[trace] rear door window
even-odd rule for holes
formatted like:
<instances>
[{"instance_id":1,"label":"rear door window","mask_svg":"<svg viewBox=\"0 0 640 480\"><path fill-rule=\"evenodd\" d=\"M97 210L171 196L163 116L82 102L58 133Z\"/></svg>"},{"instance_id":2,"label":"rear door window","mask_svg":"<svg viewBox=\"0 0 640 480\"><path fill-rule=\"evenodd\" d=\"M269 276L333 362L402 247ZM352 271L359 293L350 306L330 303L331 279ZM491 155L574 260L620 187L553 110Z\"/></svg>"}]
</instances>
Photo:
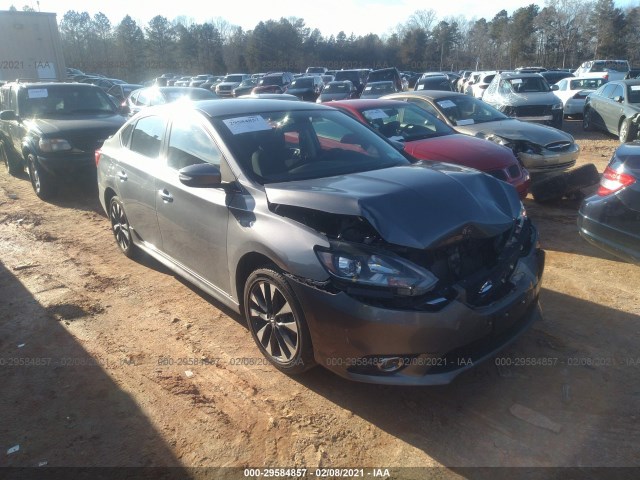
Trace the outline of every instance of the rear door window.
<instances>
[{"instance_id":1,"label":"rear door window","mask_svg":"<svg viewBox=\"0 0 640 480\"><path fill-rule=\"evenodd\" d=\"M150 158L157 158L160 152L163 136L165 131L166 123L163 118L156 116L150 116L139 119L132 133L131 144L130 149L133 151Z\"/></svg>"}]
</instances>

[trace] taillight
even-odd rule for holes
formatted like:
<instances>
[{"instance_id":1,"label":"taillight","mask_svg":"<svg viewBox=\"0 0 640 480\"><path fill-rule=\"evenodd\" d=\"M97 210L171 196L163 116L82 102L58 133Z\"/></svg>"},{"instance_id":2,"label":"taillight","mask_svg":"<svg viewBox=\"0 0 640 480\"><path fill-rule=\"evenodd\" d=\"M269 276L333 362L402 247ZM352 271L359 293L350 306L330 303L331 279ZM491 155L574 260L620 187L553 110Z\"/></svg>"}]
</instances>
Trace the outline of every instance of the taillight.
<instances>
[{"instance_id":1,"label":"taillight","mask_svg":"<svg viewBox=\"0 0 640 480\"><path fill-rule=\"evenodd\" d=\"M603 174L597 193L600 196L607 196L633 184L637 180L631 175L617 172L608 165Z\"/></svg>"},{"instance_id":2,"label":"taillight","mask_svg":"<svg viewBox=\"0 0 640 480\"><path fill-rule=\"evenodd\" d=\"M94 155L95 155L95 159L96 167L98 166L101 156L101 150L95 150Z\"/></svg>"},{"instance_id":3,"label":"taillight","mask_svg":"<svg viewBox=\"0 0 640 480\"><path fill-rule=\"evenodd\" d=\"M606 73L603 78L606 80L604 81L608 81L609 80L609 76L608 73Z\"/></svg>"}]
</instances>

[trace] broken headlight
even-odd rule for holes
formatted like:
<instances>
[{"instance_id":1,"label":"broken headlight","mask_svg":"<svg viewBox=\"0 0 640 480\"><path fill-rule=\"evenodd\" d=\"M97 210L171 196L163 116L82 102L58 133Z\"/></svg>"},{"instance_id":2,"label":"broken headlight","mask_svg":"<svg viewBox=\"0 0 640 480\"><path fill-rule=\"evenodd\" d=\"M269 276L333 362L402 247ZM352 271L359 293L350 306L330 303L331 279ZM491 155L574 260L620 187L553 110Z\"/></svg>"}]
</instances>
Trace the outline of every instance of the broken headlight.
<instances>
[{"instance_id":1,"label":"broken headlight","mask_svg":"<svg viewBox=\"0 0 640 480\"><path fill-rule=\"evenodd\" d=\"M318 246L315 251L321 263L338 285L349 286L349 285L380 290L399 296L417 296L422 295L431 290L438 282L438 278L427 270L405 259L388 252L384 252L344 242L333 242L329 250Z\"/></svg>"}]
</instances>

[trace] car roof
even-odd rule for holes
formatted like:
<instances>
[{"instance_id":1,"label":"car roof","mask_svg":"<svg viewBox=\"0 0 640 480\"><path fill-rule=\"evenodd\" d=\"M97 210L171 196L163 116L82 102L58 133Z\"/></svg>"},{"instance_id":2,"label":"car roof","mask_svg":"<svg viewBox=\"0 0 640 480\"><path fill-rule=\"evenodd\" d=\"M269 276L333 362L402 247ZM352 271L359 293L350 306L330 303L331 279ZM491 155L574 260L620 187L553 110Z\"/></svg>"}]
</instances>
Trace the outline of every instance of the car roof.
<instances>
[{"instance_id":1,"label":"car roof","mask_svg":"<svg viewBox=\"0 0 640 480\"><path fill-rule=\"evenodd\" d=\"M504 72L497 75L501 75L504 78L544 78L540 73L528 72Z\"/></svg>"},{"instance_id":2,"label":"car roof","mask_svg":"<svg viewBox=\"0 0 640 480\"><path fill-rule=\"evenodd\" d=\"M450 91L436 90L421 90L417 91L400 92L388 95L387 98L390 99L393 97L399 97L399 98L407 96L422 97L435 100L446 97L448 98L453 97L466 97L473 98L468 95L457 92Z\"/></svg>"},{"instance_id":3,"label":"car roof","mask_svg":"<svg viewBox=\"0 0 640 480\"><path fill-rule=\"evenodd\" d=\"M96 89L103 90L93 84L88 83L72 82L32 82L28 83L16 82L11 82L12 85L18 85L25 88L46 88L53 87L78 88L83 88Z\"/></svg>"},{"instance_id":4,"label":"car roof","mask_svg":"<svg viewBox=\"0 0 640 480\"><path fill-rule=\"evenodd\" d=\"M331 102L331 106L335 105L334 104L343 106L357 110L368 108L376 108L398 106L408 106L407 102L402 101L398 100L386 99L353 99L349 100L346 100Z\"/></svg>"},{"instance_id":5,"label":"car roof","mask_svg":"<svg viewBox=\"0 0 640 480\"><path fill-rule=\"evenodd\" d=\"M244 114L255 114L286 110L294 111L315 110L332 110L329 107L319 104L294 100L282 100L259 98L256 99L248 98L242 101L235 99L205 100L199 101L193 103L193 108L211 117ZM167 105L171 109L171 104Z\"/></svg>"}]
</instances>

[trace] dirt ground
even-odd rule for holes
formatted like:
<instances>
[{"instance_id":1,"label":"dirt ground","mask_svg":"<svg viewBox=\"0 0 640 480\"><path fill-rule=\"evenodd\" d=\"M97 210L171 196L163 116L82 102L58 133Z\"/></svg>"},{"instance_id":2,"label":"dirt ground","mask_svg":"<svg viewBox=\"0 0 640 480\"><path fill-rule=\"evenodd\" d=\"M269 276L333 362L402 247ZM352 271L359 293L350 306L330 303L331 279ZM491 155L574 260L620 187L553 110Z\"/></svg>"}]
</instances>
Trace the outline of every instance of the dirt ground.
<instances>
[{"instance_id":1,"label":"dirt ground","mask_svg":"<svg viewBox=\"0 0 640 480\"><path fill-rule=\"evenodd\" d=\"M473 471L463 467L640 467L640 267L624 263L585 243L576 232L577 201L540 206L527 198L527 211L539 228L547 259L541 302L545 318L497 358L465 373L447 387L403 388L351 383L321 368L291 379L265 364L241 318L147 258L133 262L119 253L93 187L70 186L63 196L47 204L36 197L27 179L10 177L3 169L0 180L0 466L173 466L184 478L244 476L243 470L189 470L193 467L308 467L306 478L324 475L315 468L364 467L364 477L377 473L372 468L390 468L388 478L471 478ZM565 129L574 134L582 149L579 164L594 162L601 173L619 142L606 134L581 132L580 121L565 121ZM539 365L520 365L531 358Z\"/></svg>"}]
</instances>

